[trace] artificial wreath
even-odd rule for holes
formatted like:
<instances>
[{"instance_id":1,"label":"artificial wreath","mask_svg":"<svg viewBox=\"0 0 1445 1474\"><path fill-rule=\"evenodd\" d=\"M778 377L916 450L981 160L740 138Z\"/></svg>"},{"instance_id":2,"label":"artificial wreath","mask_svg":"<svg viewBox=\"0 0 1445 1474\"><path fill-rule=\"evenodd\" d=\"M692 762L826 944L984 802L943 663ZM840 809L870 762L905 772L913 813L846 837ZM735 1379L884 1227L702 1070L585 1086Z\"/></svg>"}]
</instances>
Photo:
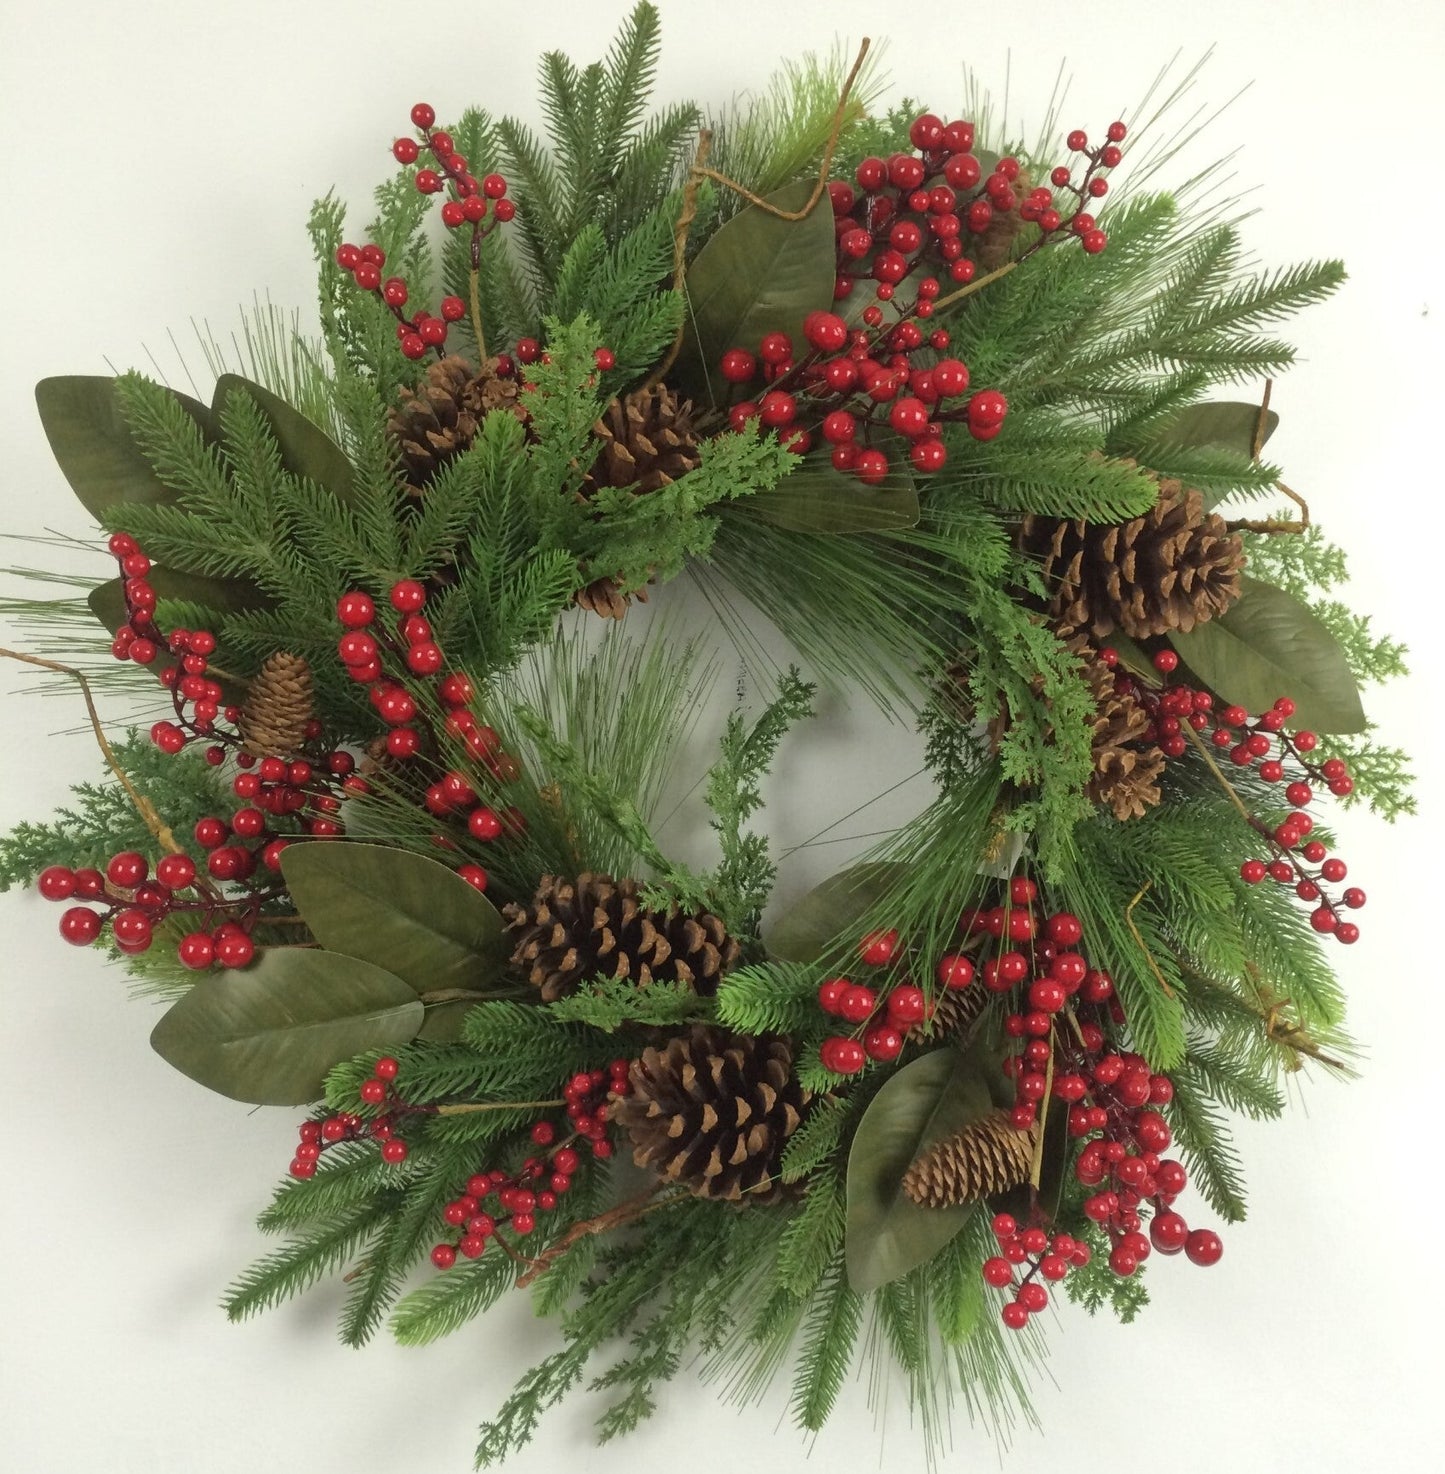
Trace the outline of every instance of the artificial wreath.
<instances>
[{"instance_id":1,"label":"artificial wreath","mask_svg":"<svg viewBox=\"0 0 1445 1474\"><path fill-rule=\"evenodd\" d=\"M689 1349L744 1397L789 1366L796 1422L820 1427L861 1344L900 1364L928 1439L942 1437L950 1397L1004 1425L1026 1395L1040 1314L1057 1297L1134 1316L1160 1258L1214 1265L1245 1201L1226 1117L1278 1115L1293 1071L1348 1069L1343 1001L1325 949L1355 942L1364 901L1318 812L1324 794L1393 816L1411 807L1403 756L1372 737L1357 688L1401 671L1401 651L1335 598L1343 562L1264 454L1274 412L1213 395L1291 363L1268 326L1340 284L1336 262L1250 275L1234 222L1114 170L1169 149L1158 120L1024 145L909 103L885 111L868 59L787 65L771 87L715 119L687 103L648 113L659 15L640 3L600 63L542 60L546 137L474 109L446 128L419 102L364 231L329 194L313 208L320 337L256 321L247 373L220 372L210 404L133 373L42 381L38 409L62 473L107 535L116 575L76 601L10 601L11 612L67 627L73 661L17 656L83 683L92 615L109 630L112 674L160 685L165 712L147 731L110 732L90 704L108 773L56 818L0 840L0 881L35 883L71 943L105 947L165 1006L151 1042L172 1067L237 1101L310 1108L262 1228L286 1238L229 1292L235 1320L344 1272L343 1339L360 1345L384 1325L413 1346L456 1330L516 1286L561 1323L561 1348L524 1376L480 1437L480 1465L525 1444L543 1411L589 1375L608 1395L600 1435L632 1429ZM657 800L698 696L700 650L638 623L648 591L687 571L747 653L747 605L775 623L817 677L920 724L936 789L924 812L792 906L768 909L777 866L756 818L773 755L810 712L815 687L790 670L761 708L734 711L705 784L718 858L706 872L676 863L654 840ZM1269 496L1289 505L1250 519L1230 507Z\"/></svg>"}]
</instances>

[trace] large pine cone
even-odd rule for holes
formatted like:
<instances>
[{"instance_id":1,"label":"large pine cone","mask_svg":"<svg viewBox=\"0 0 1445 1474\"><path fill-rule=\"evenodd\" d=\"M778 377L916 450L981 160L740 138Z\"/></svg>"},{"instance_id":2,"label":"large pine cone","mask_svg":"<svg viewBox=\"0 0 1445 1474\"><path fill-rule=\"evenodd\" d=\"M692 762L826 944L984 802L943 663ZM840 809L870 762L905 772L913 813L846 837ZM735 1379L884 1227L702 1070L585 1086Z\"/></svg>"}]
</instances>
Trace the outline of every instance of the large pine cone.
<instances>
[{"instance_id":1,"label":"large pine cone","mask_svg":"<svg viewBox=\"0 0 1445 1474\"><path fill-rule=\"evenodd\" d=\"M778 1176L784 1146L799 1124L808 1097L793 1071L792 1045L782 1037L736 1035L720 1028L698 1025L659 1048L649 1046L631 1066L629 1094L614 1101L611 1116L632 1138L635 1162L703 1197L744 1203L777 1201L786 1192Z\"/></svg>"},{"instance_id":2,"label":"large pine cone","mask_svg":"<svg viewBox=\"0 0 1445 1474\"><path fill-rule=\"evenodd\" d=\"M1160 479L1158 503L1146 515L1118 524L1098 524L1030 515L1023 519L1020 536L1023 549L1041 558L1043 579L1051 597L1050 616L1062 627L1085 631L1102 641L1117 627L1134 639L1146 639L1179 630L1185 632L1227 610L1239 598L1244 555L1242 542L1217 514L1205 512L1199 492L1171 479Z\"/></svg>"},{"instance_id":3,"label":"large pine cone","mask_svg":"<svg viewBox=\"0 0 1445 1474\"><path fill-rule=\"evenodd\" d=\"M460 355L451 355L430 365L422 384L416 390L402 389L399 403L388 413L388 429L399 445L409 490L418 497L441 469L471 446L487 413L505 408L524 419L516 379L497 377L493 358L479 371Z\"/></svg>"},{"instance_id":4,"label":"large pine cone","mask_svg":"<svg viewBox=\"0 0 1445 1474\"><path fill-rule=\"evenodd\" d=\"M290 758L298 752L306 740L306 728L313 715L313 682L311 670L304 658L285 652L276 652L267 658L249 685L238 723L247 750L256 756Z\"/></svg>"},{"instance_id":5,"label":"large pine cone","mask_svg":"<svg viewBox=\"0 0 1445 1474\"><path fill-rule=\"evenodd\" d=\"M548 1003L576 990L583 983L597 977L629 979L642 988L653 982L683 982L705 997L715 993L721 976L736 962L740 949L720 918L708 912L684 913L677 907L653 911L642 906L637 880L583 872L574 881L545 874L530 904L509 903L502 911L514 941L513 964L525 969L528 980Z\"/></svg>"},{"instance_id":6,"label":"large pine cone","mask_svg":"<svg viewBox=\"0 0 1445 1474\"><path fill-rule=\"evenodd\" d=\"M1028 1181L1037 1141L1037 1125L1023 1132L1012 1126L1008 1111L996 1110L953 1135L935 1143L910 1165L903 1179L903 1189L914 1202L926 1207L950 1207L1003 1193Z\"/></svg>"}]
</instances>

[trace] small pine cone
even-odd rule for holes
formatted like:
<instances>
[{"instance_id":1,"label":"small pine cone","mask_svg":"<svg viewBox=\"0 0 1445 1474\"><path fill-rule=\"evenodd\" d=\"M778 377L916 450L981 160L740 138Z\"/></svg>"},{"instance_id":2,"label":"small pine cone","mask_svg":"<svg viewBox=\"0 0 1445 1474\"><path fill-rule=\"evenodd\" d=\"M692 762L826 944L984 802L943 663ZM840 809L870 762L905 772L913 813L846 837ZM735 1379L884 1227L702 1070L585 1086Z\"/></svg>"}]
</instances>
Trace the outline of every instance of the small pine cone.
<instances>
[{"instance_id":1,"label":"small pine cone","mask_svg":"<svg viewBox=\"0 0 1445 1474\"><path fill-rule=\"evenodd\" d=\"M791 1043L782 1037L737 1035L716 1027L697 1025L660 1047L647 1047L631 1067L629 1093L613 1102L612 1118L632 1139L635 1162L703 1197L741 1203L775 1202L787 1194L777 1175L785 1144L800 1122L808 1096L795 1075Z\"/></svg>"},{"instance_id":2,"label":"small pine cone","mask_svg":"<svg viewBox=\"0 0 1445 1474\"><path fill-rule=\"evenodd\" d=\"M995 210L987 228L974 239L968 250L982 272L992 271L1003 265L1011 257L1014 244L1025 225L1017 208L1007 211ZM1010 187L1021 202L1030 187L1027 171L1021 171Z\"/></svg>"},{"instance_id":3,"label":"small pine cone","mask_svg":"<svg viewBox=\"0 0 1445 1474\"><path fill-rule=\"evenodd\" d=\"M304 658L278 651L267 658L250 684L238 723L247 750L259 757L291 757L304 745L307 725L312 718L313 683L310 669Z\"/></svg>"},{"instance_id":4,"label":"small pine cone","mask_svg":"<svg viewBox=\"0 0 1445 1474\"><path fill-rule=\"evenodd\" d=\"M1200 493L1173 480L1161 479L1157 504L1143 516L1119 524L1097 524L1029 515L1021 523L1020 538L1024 550L1041 558L1044 583L1051 593L1050 615L1057 624L1087 632L1096 640L1103 640L1117 627L1134 639L1146 639L1178 630L1186 632L1226 611L1240 596L1244 552L1240 536L1229 533L1222 517L1204 510Z\"/></svg>"},{"instance_id":5,"label":"small pine cone","mask_svg":"<svg viewBox=\"0 0 1445 1474\"><path fill-rule=\"evenodd\" d=\"M741 950L718 917L708 912L684 913L676 907L651 911L641 904L637 880L583 872L574 881L545 874L530 904L509 903L502 911L515 943L511 963L525 970L529 982L540 990L543 1001L550 1002L576 990L582 983L598 977L630 979L642 988L654 981L685 983L705 997L715 993L721 976L735 963Z\"/></svg>"},{"instance_id":6,"label":"small pine cone","mask_svg":"<svg viewBox=\"0 0 1445 1474\"><path fill-rule=\"evenodd\" d=\"M1023 1132L1013 1126L1007 1111L997 1110L934 1144L912 1163L903 1177L903 1188L911 1200L921 1206L938 1208L960 1205L1007 1191L1028 1181L1037 1142L1037 1125Z\"/></svg>"},{"instance_id":7,"label":"small pine cone","mask_svg":"<svg viewBox=\"0 0 1445 1474\"><path fill-rule=\"evenodd\" d=\"M623 591L620 582L610 577L602 577L592 581L574 595L575 605L602 618L621 619L626 613L633 599L644 604L648 599L646 588L640 588L629 593Z\"/></svg>"},{"instance_id":8,"label":"small pine cone","mask_svg":"<svg viewBox=\"0 0 1445 1474\"><path fill-rule=\"evenodd\" d=\"M976 980L964 989L941 988L934 994L932 1016L907 1028L904 1038L910 1043L946 1037L966 1037L987 1008L992 995Z\"/></svg>"},{"instance_id":9,"label":"small pine cone","mask_svg":"<svg viewBox=\"0 0 1445 1474\"><path fill-rule=\"evenodd\" d=\"M662 383L613 399L592 429L599 442L597 457L581 487L582 495L588 499L602 488L632 488L641 495L668 485L700 464L699 444L693 421L693 405Z\"/></svg>"},{"instance_id":10,"label":"small pine cone","mask_svg":"<svg viewBox=\"0 0 1445 1474\"><path fill-rule=\"evenodd\" d=\"M388 414L388 429L399 445L409 490L418 497L443 466L470 447L486 414L498 409L509 409L520 418L526 418L519 401L519 387L515 379L498 377L494 358L479 371L460 355L451 355L431 365L417 390L403 389L398 403Z\"/></svg>"},{"instance_id":11,"label":"small pine cone","mask_svg":"<svg viewBox=\"0 0 1445 1474\"><path fill-rule=\"evenodd\" d=\"M1133 694L1119 690L1115 673L1101 661L1085 637L1075 634L1066 639L1067 647L1080 658L1082 672L1097 706L1092 729L1094 775L1084 791L1091 801L1107 805L1119 820L1136 818L1161 801L1158 780L1165 767L1165 757L1155 743L1142 740L1150 721L1146 710Z\"/></svg>"}]
</instances>

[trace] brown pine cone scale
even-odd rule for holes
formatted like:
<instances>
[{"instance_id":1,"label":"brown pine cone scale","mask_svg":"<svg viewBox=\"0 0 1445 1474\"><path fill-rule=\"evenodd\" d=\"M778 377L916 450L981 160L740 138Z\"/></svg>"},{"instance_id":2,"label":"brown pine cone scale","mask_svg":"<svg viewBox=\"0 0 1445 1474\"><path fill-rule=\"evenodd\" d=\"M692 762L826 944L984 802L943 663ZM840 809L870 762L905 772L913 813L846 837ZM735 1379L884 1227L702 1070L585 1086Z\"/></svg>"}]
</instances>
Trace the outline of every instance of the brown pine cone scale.
<instances>
[{"instance_id":1,"label":"brown pine cone scale","mask_svg":"<svg viewBox=\"0 0 1445 1474\"><path fill-rule=\"evenodd\" d=\"M544 875L530 904L509 903L502 911L514 944L512 960L547 1002L555 1001L595 977L629 979L642 988L655 981L684 983L705 997L715 993L721 976L736 962L740 949L720 918L708 912L688 913L677 908L649 909L642 904L637 880L584 872L574 879Z\"/></svg>"},{"instance_id":2,"label":"brown pine cone scale","mask_svg":"<svg viewBox=\"0 0 1445 1474\"><path fill-rule=\"evenodd\" d=\"M953 1135L935 1143L910 1165L902 1180L905 1193L917 1204L931 1208L955 1206L1008 1191L1028 1181L1037 1142L1037 1126L1022 1132L1012 1125L1008 1111L996 1110Z\"/></svg>"},{"instance_id":3,"label":"brown pine cone scale","mask_svg":"<svg viewBox=\"0 0 1445 1474\"><path fill-rule=\"evenodd\" d=\"M238 723L247 750L257 757L293 757L306 741L306 728L313 715L313 677L305 658L285 652L276 652L267 658L249 685Z\"/></svg>"},{"instance_id":4,"label":"brown pine cone scale","mask_svg":"<svg viewBox=\"0 0 1445 1474\"><path fill-rule=\"evenodd\" d=\"M486 415L494 410L509 410L523 420L526 416L519 401L519 386L515 379L498 377L494 358L479 370L460 355L451 355L431 365L417 390L403 389L398 403L388 414L388 429L399 447L408 488L413 495L420 496L437 473L472 444Z\"/></svg>"},{"instance_id":5,"label":"brown pine cone scale","mask_svg":"<svg viewBox=\"0 0 1445 1474\"><path fill-rule=\"evenodd\" d=\"M1230 533L1222 517L1204 510L1201 494L1172 479L1160 479L1157 504L1143 516L1122 523L1100 524L1028 515L1020 526L1022 548L1040 559L1044 584L1050 592L1050 617L1060 627L1083 631L1100 642L1117 628L1134 639L1147 639L1177 630L1186 632L1226 611L1240 596L1244 553L1240 536Z\"/></svg>"},{"instance_id":6,"label":"brown pine cone scale","mask_svg":"<svg viewBox=\"0 0 1445 1474\"><path fill-rule=\"evenodd\" d=\"M782 1037L736 1035L717 1027L697 1025L659 1047L648 1047L631 1066L629 1094L615 1099L610 1114L633 1143L635 1163L702 1197L740 1203L775 1202L787 1194L778 1176L784 1146L799 1124L808 1096L794 1073L791 1044Z\"/></svg>"}]
</instances>

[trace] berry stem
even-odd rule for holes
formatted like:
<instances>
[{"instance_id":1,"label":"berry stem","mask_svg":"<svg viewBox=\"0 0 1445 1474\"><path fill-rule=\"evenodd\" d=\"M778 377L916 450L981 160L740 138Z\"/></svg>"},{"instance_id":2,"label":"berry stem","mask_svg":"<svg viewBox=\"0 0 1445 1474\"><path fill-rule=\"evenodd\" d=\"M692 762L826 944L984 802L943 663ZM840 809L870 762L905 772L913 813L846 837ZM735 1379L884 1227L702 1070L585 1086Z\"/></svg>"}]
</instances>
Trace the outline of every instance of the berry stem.
<instances>
[{"instance_id":1,"label":"berry stem","mask_svg":"<svg viewBox=\"0 0 1445 1474\"><path fill-rule=\"evenodd\" d=\"M1125 909L1123 918L1166 996L1172 999L1176 996L1175 991L1164 977L1147 946L1133 918L1133 913L1138 904L1152 887L1152 880L1141 887Z\"/></svg>"},{"instance_id":2,"label":"berry stem","mask_svg":"<svg viewBox=\"0 0 1445 1474\"><path fill-rule=\"evenodd\" d=\"M550 1109L567 1105L566 1099L560 1099L514 1102L460 1102L435 1106L435 1115L446 1116L498 1110L513 1110Z\"/></svg>"},{"instance_id":3,"label":"berry stem","mask_svg":"<svg viewBox=\"0 0 1445 1474\"><path fill-rule=\"evenodd\" d=\"M540 1276L558 1258L580 1239L632 1223L658 1208L667 1206L688 1194L675 1193L661 1198L657 1196L666 1184L660 1180L636 1196L593 1218L574 1223L560 1238L535 1260L530 1261L530 1268L517 1281L518 1288L524 1288Z\"/></svg>"}]
</instances>

